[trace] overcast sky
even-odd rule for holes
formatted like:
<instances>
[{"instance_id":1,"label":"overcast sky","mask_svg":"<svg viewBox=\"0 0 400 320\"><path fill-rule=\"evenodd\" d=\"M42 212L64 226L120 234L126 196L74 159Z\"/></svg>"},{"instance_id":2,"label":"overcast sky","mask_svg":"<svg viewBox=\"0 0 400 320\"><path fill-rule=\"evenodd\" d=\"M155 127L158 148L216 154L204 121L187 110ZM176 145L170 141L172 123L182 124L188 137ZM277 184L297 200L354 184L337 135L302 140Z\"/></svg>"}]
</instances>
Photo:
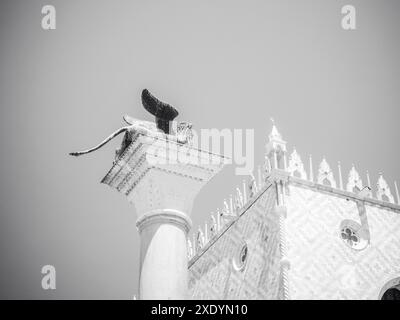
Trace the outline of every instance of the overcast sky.
<instances>
[{"instance_id":1,"label":"overcast sky","mask_svg":"<svg viewBox=\"0 0 400 320\"><path fill-rule=\"evenodd\" d=\"M192 122L195 128L251 128L255 130L255 162L262 165L266 139L271 128L270 117L274 118L290 150L295 146L305 161L312 152L314 159L314 171L324 154L335 171L337 160L341 161L344 178L353 162L364 178L368 168L374 185L379 172L383 171L392 189L394 179L400 178L399 149L400 62L400 1L351 0L357 11L357 30L347 32L341 28L341 7L349 2L339 0L211 1L85 1L1 1L0 6L0 175L0 241L0 298L130 298L137 294L139 239L135 226L136 212L121 194L99 183L111 166L119 138L97 152L78 159L66 156L70 152L94 145L123 124L122 114L149 120L153 119L140 105L140 92L145 87L180 110L179 119ZM192 216L196 229L244 177L234 176L234 166L229 166L202 190L195 203ZM44 291L41 287L41 267L47 264L55 265L57 273L57 290ZM41 7L47 4L56 6L56 30L46 31L41 28Z\"/></svg>"}]
</instances>

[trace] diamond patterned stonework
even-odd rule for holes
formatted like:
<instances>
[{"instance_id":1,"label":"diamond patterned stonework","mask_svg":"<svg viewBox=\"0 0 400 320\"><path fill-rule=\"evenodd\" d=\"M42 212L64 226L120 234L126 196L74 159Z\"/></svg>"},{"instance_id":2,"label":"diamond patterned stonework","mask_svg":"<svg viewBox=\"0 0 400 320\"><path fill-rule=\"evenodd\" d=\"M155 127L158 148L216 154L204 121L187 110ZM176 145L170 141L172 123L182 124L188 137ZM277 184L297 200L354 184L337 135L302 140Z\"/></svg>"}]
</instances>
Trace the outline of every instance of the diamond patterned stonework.
<instances>
[{"instance_id":1,"label":"diamond patterned stonework","mask_svg":"<svg viewBox=\"0 0 400 320\"><path fill-rule=\"evenodd\" d=\"M279 217L274 211L276 197L274 188L270 185L260 192L261 196L245 211L241 214L240 218L230 225L222 235L212 244L193 258L189 264L189 295L194 299L278 299L280 290L280 279L279 264L280 260L279 241ZM247 260L243 269L235 268L235 259L242 251L244 242L247 246Z\"/></svg>"},{"instance_id":2,"label":"diamond patterned stonework","mask_svg":"<svg viewBox=\"0 0 400 320\"><path fill-rule=\"evenodd\" d=\"M400 207L395 205L374 200L368 201L352 193L290 177L285 188L284 204L286 209L286 217L283 224L279 222L279 217L276 211L277 191L272 181L254 197L254 202L240 214L238 219L230 224L215 241L211 242L189 262L189 294L194 299L283 299L283 284L282 263L288 265L286 284L290 299L378 299L382 288L392 279L400 277ZM360 238L358 241L365 241L365 246L358 250L344 241L341 230L347 222ZM244 242L248 247L248 260L243 270L237 270L232 262ZM283 236L286 249L285 258L280 250L280 236ZM350 239L355 240L353 233ZM284 224L285 232L281 231Z\"/></svg>"}]
</instances>

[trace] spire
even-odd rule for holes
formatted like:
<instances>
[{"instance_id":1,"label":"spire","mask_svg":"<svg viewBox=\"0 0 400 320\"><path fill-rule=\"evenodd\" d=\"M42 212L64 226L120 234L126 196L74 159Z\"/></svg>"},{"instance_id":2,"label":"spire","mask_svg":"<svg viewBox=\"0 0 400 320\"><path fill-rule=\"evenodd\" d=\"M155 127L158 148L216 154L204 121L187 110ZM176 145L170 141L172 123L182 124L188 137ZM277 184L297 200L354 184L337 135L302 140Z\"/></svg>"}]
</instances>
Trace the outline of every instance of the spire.
<instances>
[{"instance_id":1,"label":"spire","mask_svg":"<svg viewBox=\"0 0 400 320\"><path fill-rule=\"evenodd\" d=\"M277 169L286 170L286 142L284 141L275 124L275 122L271 117L272 127L271 133L268 135L269 140L266 146L266 151L265 156L270 162L273 169Z\"/></svg>"},{"instance_id":2,"label":"spire","mask_svg":"<svg viewBox=\"0 0 400 320\"><path fill-rule=\"evenodd\" d=\"M313 182L314 178L313 171L312 156L310 153L309 160L309 166L310 174L309 172L310 181Z\"/></svg>"},{"instance_id":3,"label":"spire","mask_svg":"<svg viewBox=\"0 0 400 320\"><path fill-rule=\"evenodd\" d=\"M271 132L269 136L269 141L276 140L282 140L282 137L277 128L275 124L275 122L273 118L270 119L272 123L272 128Z\"/></svg>"}]
</instances>

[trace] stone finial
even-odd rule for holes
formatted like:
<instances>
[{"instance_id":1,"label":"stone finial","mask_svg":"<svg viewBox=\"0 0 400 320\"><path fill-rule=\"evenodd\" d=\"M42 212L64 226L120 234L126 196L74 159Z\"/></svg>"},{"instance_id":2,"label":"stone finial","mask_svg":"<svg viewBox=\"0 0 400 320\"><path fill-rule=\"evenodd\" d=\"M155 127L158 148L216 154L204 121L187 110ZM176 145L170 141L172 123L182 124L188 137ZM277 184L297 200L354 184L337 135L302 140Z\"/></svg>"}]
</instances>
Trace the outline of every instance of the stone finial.
<instances>
[{"instance_id":1,"label":"stone finial","mask_svg":"<svg viewBox=\"0 0 400 320\"><path fill-rule=\"evenodd\" d=\"M331 187L336 188L336 181L335 181L333 173L328 163L324 157L319 167L318 175L317 179L317 183L320 184L324 184L325 180L329 182Z\"/></svg>"},{"instance_id":2,"label":"stone finial","mask_svg":"<svg viewBox=\"0 0 400 320\"><path fill-rule=\"evenodd\" d=\"M217 233L217 222L213 214L212 213L210 220L211 220L209 229L210 231L210 239L212 239Z\"/></svg>"},{"instance_id":3,"label":"stone finial","mask_svg":"<svg viewBox=\"0 0 400 320\"><path fill-rule=\"evenodd\" d=\"M390 188L387 183L385 179L383 178L383 174L381 173L380 172L377 184L377 191L376 195L378 200L385 201L392 203L394 203L394 199L392 194L391 193Z\"/></svg>"},{"instance_id":4,"label":"stone finial","mask_svg":"<svg viewBox=\"0 0 400 320\"><path fill-rule=\"evenodd\" d=\"M249 188L249 198L251 199L258 191L257 183L253 174L250 175Z\"/></svg>"},{"instance_id":5,"label":"stone finial","mask_svg":"<svg viewBox=\"0 0 400 320\"><path fill-rule=\"evenodd\" d=\"M309 160L309 168L310 172L309 173L310 181L312 182L314 181L313 168L312 160L312 156L310 153Z\"/></svg>"},{"instance_id":6,"label":"stone finial","mask_svg":"<svg viewBox=\"0 0 400 320\"><path fill-rule=\"evenodd\" d=\"M371 185L369 172L367 169L366 173L367 181L367 185L370 189L371 187Z\"/></svg>"},{"instance_id":7,"label":"stone finial","mask_svg":"<svg viewBox=\"0 0 400 320\"><path fill-rule=\"evenodd\" d=\"M230 208L225 198L223 202L223 207L221 212L222 214L222 216L226 216L230 214Z\"/></svg>"},{"instance_id":8,"label":"stone finial","mask_svg":"<svg viewBox=\"0 0 400 320\"><path fill-rule=\"evenodd\" d=\"M240 211L243 207L244 206L244 202L241 190L238 188L236 188L235 206L235 210L237 214L238 215Z\"/></svg>"},{"instance_id":9,"label":"stone finial","mask_svg":"<svg viewBox=\"0 0 400 320\"><path fill-rule=\"evenodd\" d=\"M400 199L399 192L398 188L397 183L398 182L394 181L395 191L397 200L397 204L399 204L400 206Z\"/></svg>"},{"instance_id":10,"label":"stone finial","mask_svg":"<svg viewBox=\"0 0 400 320\"><path fill-rule=\"evenodd\" d=\"M192 243L189 238L188 240L187 238L188 257L188 259L191 259L194 255Z\"/></svg>"},{"instance_id":11,"label":"stone finial","mask_svg":"<svg viewBox=\"0 0 400 320\"><path fill-rule=\"evenodd\" d=\"M219 228L220 231L225 225L228 221L230 216L229 212L224 209L220 210L221 209L217 209L217 221Z\"/></svg>"},{"instance_id":12,"label":"stone finial","mask_svg":"<svg viewBox=\"0 0 400 320\"><path fill-rule=\"evenodd\" d=\"M199 249L203 248L203 247L205 244L205 239L204 234L201 228L199 227L196 238L196 247Z\"/></svg>"},{"instance_id":13,"label":"stone finial","mask_svg":"<svg viewBox=\"0 0 400 320\"><path fill-rule=\"evenodd\" d=\"M343 189L343 180L342 175L341 164L339 160L338 162L338 166L339 182L339 187L342 191Z\"/></svg>"},{"instance_id":14,"label":"stone finial","mask_svg":"<svg viewBox=\"0 0 400 320\"><path fill-rule=\"evenodd\" d=\"M204 227L204 240L205 244L208 243L209 239L209 230L207 222L205 222Z\"/></svg>"},{"instance_id":15,"label":"stone finial","mask_svg":"<svg viewBox=\"0 0 400 320\"><path fill-rule=\"evenodd\" d=\"M230 197L232 205L232 210L225 198L223 202L223 207L221 211L219 213L219 208L217 211L219 214L220 218L221 227L226 224L229 220L230 221L235 218L235 215L233 211L233 199L234 198Z\"/></svg>"},{"instance_id":16,"label":"stone finial","mask_svg":"<svg viewBox=\"0 0 400 320\"><path fill-rule=\"evenodd\" d=\"M259 165L257 166L258 180L258 188L259 190L262 189L262 188L264 184L264 179L263 181L261 166Z\"/></svg>"},{"instance_id":17,"label":"stone finial","mask_svg":"<svg viewBox=\"0 0 400 320\"><path fill-rule=\"evenodd\" d=\"M275 140L282 140L282 136L279 132L275 124L275 122L273 118L271 118L272 125L272 129L270 134L269 135L269 139L270 141Z\"/></svg>"},{"instance_id":18,"label":"stone finial","mask_svg":"<svg viewBox=\"0 0 400 320\"><path fill-rule=\"evenodd\" d=\"M289 164L287 170L292 176L296 176L295 175L297 172L299 174L301 179L307 180L307 173L305 172L303 163L300 157L295 148L294 149L289 158Z\"/></svg>"},{"instance_id":19,"label":"stone finial","mask_svg":"<svg viewBox=\"0 0 400 320\"><path fill-rule=\"evenodd\" d=\"M346 190L349 192L358 192L362 190L363 189L363 185L362 180L359 174L355 168L354 163L348 175L348 181L346 186Z\"/></svg>"},{"instance_id":20,"label":"stone finial","mask_svg":"<svg viewBox=\"0 0 400 320\"><path fill-rule=\"evenodd\" d=\"M222 229L223 225L223 220L221 218L221 213L218 207L216 211L216 216L217 230L218 232Z\"/></svg>"},{"instance_id":21,"label":"stone finial","mask_svg":"<svg viewBox=\"0 0 400 320\"><path fill-rule=\"evenodd\" d=\"M246 190L247 188L247 184L245 180L242 181L243 195L243 202L246 203L247 203L247 194Z\"/></svg>"},{"instance_id":22,"label":"stone finial","mask_svg":"<svg viewBox=\"0 0 400 320\"><path fill-rule=\"evenodd\" d=\"M230 194L229 199L229 214L232 215L235 213L235 209L233 201L233 196L234 195Z\"/></svg>"}]
</instances>

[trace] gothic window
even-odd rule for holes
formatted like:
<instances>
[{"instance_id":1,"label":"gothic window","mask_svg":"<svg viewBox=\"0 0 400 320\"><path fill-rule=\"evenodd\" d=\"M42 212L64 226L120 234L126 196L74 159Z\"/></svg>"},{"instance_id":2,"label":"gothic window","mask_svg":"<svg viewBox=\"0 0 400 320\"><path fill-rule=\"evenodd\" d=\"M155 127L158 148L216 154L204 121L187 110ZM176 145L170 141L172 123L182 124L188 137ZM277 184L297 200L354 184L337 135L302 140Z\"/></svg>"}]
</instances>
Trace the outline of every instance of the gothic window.
<instances>
[{"instance_id":1,"label":"gothic window","mask_svg":"<svg viewBox=\"0 0 400 320\"><path fill-rule=\"evenodd\" d=\"M387 290L386 291L383 295L381 299L382 300L400 300L400 290L395 288L391 288Z\"/></svg>"},{"instance_id":2,"label":"gothic window","mask_svg":"<svg viewBox=\"0 0 400 320\"><path fill-rule=\"evenodd\" d=\"M393 279L386 283L381 290L379 295L379 299L384 300L400 300L400 277Z\"/></svg>"}]
</instances>

